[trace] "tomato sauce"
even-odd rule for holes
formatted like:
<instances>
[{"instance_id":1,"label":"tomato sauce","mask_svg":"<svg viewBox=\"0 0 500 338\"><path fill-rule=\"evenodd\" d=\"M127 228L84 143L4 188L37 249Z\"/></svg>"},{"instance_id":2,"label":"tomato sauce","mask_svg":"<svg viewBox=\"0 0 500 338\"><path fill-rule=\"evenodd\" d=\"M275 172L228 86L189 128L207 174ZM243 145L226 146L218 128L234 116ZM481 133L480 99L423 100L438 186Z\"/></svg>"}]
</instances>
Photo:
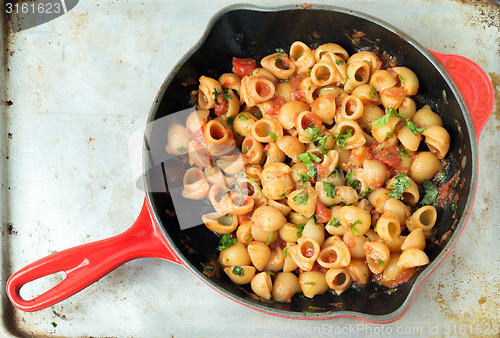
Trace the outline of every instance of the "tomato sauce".
<instances>
[{"instance_id":1,"label":"tomato sauce","mask_svg":"<svg viewBox=\"0 0 500 338\"><path fill-rule=\"evenodd\" d=\"M319 223L326 223L330 220L331 214L331 210L326 207L322 202L318 200L316 204L316 213L317 219Z\"/></svg>"},{"instance_id":2,"label":"tomato sauce","mask_svg":"<svg viewBox=\"0 0 500 338\"><path fill-rule=\"evenodd\" d=\"M220 116L226 113L228 109L228 101L224 99L221 101L220 99L217 101L221 102L221 103L215 106L214 111L215 115L219 117Z\"/></svg>"},{"instance_id":3,"label":"tomato sauce","mask_svg":"<svg viewBox=\"0 0 500 338\"><path fill-rule=\"evenodd\" d=\"M239 58L233 57L232 64L234 73L241 77L248 76L250 75L257 66L256 64L256 60L251 58Z\"/></svg>"},{"instance_id":4,"label":"tomato sauce","mask_svg":"<svg viewBox=\"0 0 500 338\"><path fill-rule=\"evenodd\" d=\"M385 164L389 171L392 177L400 173L408 174L408 168L402 166L402 161L400 156L399 150L397 146L390 146L392 147L385 148L376 154L375 158ZM379 145L375 143L370 146L373 150Z\"/></svg>"}]
</instances>

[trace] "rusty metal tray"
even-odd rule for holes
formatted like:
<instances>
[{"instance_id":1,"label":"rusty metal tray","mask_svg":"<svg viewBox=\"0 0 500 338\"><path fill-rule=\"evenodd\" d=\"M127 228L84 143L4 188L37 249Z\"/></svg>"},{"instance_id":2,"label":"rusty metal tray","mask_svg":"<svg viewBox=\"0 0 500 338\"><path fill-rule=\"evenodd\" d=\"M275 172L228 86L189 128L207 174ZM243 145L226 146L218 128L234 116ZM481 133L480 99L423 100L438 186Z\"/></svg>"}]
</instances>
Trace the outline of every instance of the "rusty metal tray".
<instances>
[{"instance_id":1,"label":"rusty metal tray","mask_svg":"<svg viewBox=\"0 0 500 338\"><path fill-rule=\"evenodd\" d=\"M136 187L137 166L140 162L140 138L150 106L164 78L179 59L200 37L209 19L215 12L234 1L112 1L79 2L66 0L67 13L31 29L9 29L5 14L1 22L4 56L1 60L0 83L2 118L0 123L1 239L1 336L122 337L208 336L358 336L388 335L393 336L456 336L499 333L500 293L500 233L496 228L499 218L497 197L500 158L494 155L500 142L500 5L494 1L413 0L363 1L349 0L336 4L362 11L387 21L403 30L432 50L462 55L478 63L491 76L497 101L494 113L483 130L479 144L479 186L473 211L462 236L451 255L420 288L408 313L397 322L379 325L346 318L329 321L297 321L269 316L243 307L214 292L184 268L161 260L143 259L127 263L73 297L53 307L34 313L24 313L14 308L5 296L5 283L10 274L34 260L54 252L121 233L133 222L141 207L143 192ZM39 282L29 293L55 282L61 277L57 275ZM248 2L265 6L268 2L260 0ZM289 1L275 1L272 5L284 5Z\"/></svg>"}]
</instances>

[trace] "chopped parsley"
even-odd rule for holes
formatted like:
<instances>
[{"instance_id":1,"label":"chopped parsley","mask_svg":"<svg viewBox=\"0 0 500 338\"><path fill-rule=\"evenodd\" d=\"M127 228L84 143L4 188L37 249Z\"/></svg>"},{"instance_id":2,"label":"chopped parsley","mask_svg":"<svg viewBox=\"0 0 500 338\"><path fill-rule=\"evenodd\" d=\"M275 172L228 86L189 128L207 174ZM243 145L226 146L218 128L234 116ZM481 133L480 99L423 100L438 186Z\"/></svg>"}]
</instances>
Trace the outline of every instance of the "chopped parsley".
<instances>
[{"instance_id":1,"label":"chopped parsley","mask_svg":"<svg viewBox=\"0 0 500 338\"><path fill-rule=\"evenodd\" d=\"M219 244L217 248L220 251L222 251L234 245L237 241L237 239L232 238L230 234L224 234L221 238L219 242Z\"/></svg>"},{"instance_id":2,"label":"chopped parsley","mask_svg":"<svg viewBox=\"0 0 500 338\"><path fill-rule=\"evenodd\" d=\"M245 239L245 242L248 242L251 237L251 233L250 235L249 233Z\"/></svg>"},{"instance_id":3,"label":"chopped parsley","mask_svg":"<svg viewBox=\"0 0 500 338\"><path fill-rule=\"evenodd\" d=\"M269 136L271 137L273 141L276 141L278 138L278 136L272 132L269 132Z\"/></svg>"},{"instance_id":4,"label":"chopped parsley","mask_svg":"<svg viewBox=\"0 0 500 338\"><path fill-rule=\"evenodd\" d=\"M336 228L339 228L337 227L341 226L341 224L339 220L335 217L331 220L333 221L330 221L330 225Z\"/></svg>"},{"instance_id":5,"label":"chopped parsley","mask_svg":"<svg viewBox=\"0 0 500 338\"><path fill-rule=\"evenodd\" d=\"M226 117L226 121L229 126L233 126L234 119L236 118L236 115L234 115Z\"/></svg>"},{"instance_id":6,"label":"chopped parsley","mask_svg":"<svg viewBox=\"0 0 500 338\"><path fill-rule=\"evenodd\" d=\"M240 276L244 276L244 269L239 266L235 265L232 271L233 274Z\"/></svg>"},{"instance_id":7,"label":"chopped parsley","mask_svg":"<svg viewBox=\"0 0 500 338\"><path fill-rule=\"evenodd\" d=\"M217 88L214 88L214 91L212 93L214 100L215 104L218 105L221 103L218 100L218 95L220 94Z\"/></svg>"},{"instance_id":8,"label":"chopped parsley","mask_svg":"<svg viewBox=\"0 0 500 338\"><path fill-rule=\"evenodd\" d=\"M444 90L443 89L442 94L443 98L446 99L447 97L446 91Z\"/></svg>"},{"instance_id":9,"label":"chopped parsley","mask_svg":"<svg viewBox=\"0 0 500 338\"><path fill-rule=\"evenodd\" d=\"M335 140L340 148L342 148L346 147L346 141L347 139L352 137L353 135L352 133L354 129L349 127L348 128L342 129L339 134L335 137Z\"/></svg>"},{"instance_id":10,"label":"chopped parsley","mask_svg":"<svg viewBox=\"0 0 500 338\"><path fill-rule=\"evenodd\" d=\"M295 203L302 205L306 205L307 203L309 198L309 194L305 191L302 191L296 195L292 198Z\"/></svg>"},{"instance_id":11,"label":"chopped parsley","mask_svg":"<svg viewBox=\"0 0 500 338\"><path fill-rule=\"evenodd\" d=\"M303 313L305 317L309 317L312 316L312 313L307 311L303 311ZM305 9L305 7L303 7L301 8Z\"/></svg>"},{"instance_id":12,"label":"chopped parsley","mask_svg":"<svg viewBox=\"0 0 500 338\"><path fill-rule=\"evenodd\" d=\"M310 248L314 248L313 244L310 242L308 242L308 245Z\"/></svg>"},{"instance_id":13,"label":"chopped parsley","mask_svg":"<svg viewBox=\"0 0 500 338\"><path fill-rule=\"evenodd\" d=\"M375 99L375 98L377 94L377 93L376 89L372 87L370 91L370 97L371 99Z\"/></svg>"},{"instance_id":14,"label":"chopped parsley","mask_svg":"<svg viewBox=\"0 0 500 338\"><path fill-rule=\"evenodd\" d=\"M177 151L181 153L186 152L187 150L185 147L181 146L177 148Z\"/></svg>"},{"instance_id":15,"label":"chopped parsley","mask_svg":"<svg viewBox=\"0 0 500 338\"><path fill-rule=\"evenodd\" d=\"M264 244L269 245L271 243L274 232L270 232L267 242Z\"/></svg>"},{"instance_id":16,"label":"chopped parsley","mask_svg":"<svg viewBox=\"0 0 500 338\"><path fill-rule=\"evenodd\" d=\"M402 76L398 73L399 74L397 74L400 81L401 85L404 85L404 80Z\"/></svg>"},{"instance_id":17,"label":"chopped parsley","mask_svg":"<svg viewBox=\"0 0 500 338\"><path fill-rule=\"evenodd\" d=\"M204 269L208 272L210 272L214 271L216 267L209 265L205 264L202 262L200 263Z\"/></svg>"},{"instance_id":18,"label":"chopped parsley","mask_svg":"<svg viewBox=\"0 0 500 338\"><path fill-rule=\"evenodd\" d=\"M359 195L363 198L369 195L373 190L369 188L363 191L361 191Z\"/></svg>"},{"instance_id":19,"label":"chopped parsley","mask_svg":"<svg viewBox=\"0 0 500 338\"><path fill-rule=\"evenodd\" d=\"M379 258L377 258L377 262L379 266L386 267L385 263Z\"/></svg>"},{"instance_id":20,"label":"chopped parsley","mask_svg":"<svg viewBox=\"0 0 500 338\"><path fill-rule=\"evenodd\" d=\"M454 211L456 210L457 206L456 202L455 204L454 202L452 205L451 203L451 210Z\"/></svg>"},{"instance_id":21,"label":"chopped parsley","mask_svg":"<svg viewBox=\"0 0 500 338\"><path fill-rule=\"evenodd\" d=\"M259 119L261 119L263 116L261 112L255 112L254 115L256 117Z\"/></svg>"},{"instance_id":22,"label":"chopped parsley","mask_svg":"<svg viewBox=\"0 0 500 338\"><path fill-rule=\"evenodd\" d=\"M269 271L266 271L266 273L272 276L275 276L275 272L271 270L267 270Z\"/></svg>"},{"instance_id":23,"label":"chopped parsley","mask_svg":"<svg viewBox=\"0 0 500 338\"><path fill-rule=\"evenodd\" d=\"M349 226L353 234L357 236L358 235L361 233L355 228L355 225L359 224L363 224L362 223L359 219L352 223L349 223Z\"/></svg>"},{"instance_id":24,"label":"chopped parsley","mask_svg":"<svg viewBox=\"0 0 500 338\"><path fill-rule=\"evenodd\" d=\"M430 181L428 180L424 180L423 182L423 186L425 193L425 194L420 203L422 205L428 205L433 204L436 200L438 196L439 193L436 186Z\"/></svg>"},{"instance_id":25,"label":"chopped parsley","mask_svg":"<svg viewBox=\"0 0 500 338\"><path fill-rule=\"evenodd\" d=\"M330 134L326 134L318 138L317 144L320 149L320 152L327 155L328 151L327 149L325 149L326 144L326 140L332 135Z\"/></svg>"},{"instance_id":26,"label":"chopped parsley","mask_svg":"<svg viewBox=\"0 0 500 338\"><path fill-rule=\"evenodd\" d=\"M324 183L324 190L326 193L327 197L332 198L334 198L336 196L335 185L331 183Z\"/></svg>"},{"instance_id":27,"label":"chopped parsley","mask_svg":"<svg viewBox=\"0 0 500 338\"><path fill-rule=\"evenodd\" d=\"M425 132L427 129L427 127L423 128L419 128L414 122L408 119L406 119L406 125L408 128L413 134L417 135L418 132Z\"/></svg>"},{"instance_id":28,"label":"chopped parsley","mask_svg":"<svg viewBox=\"0 0 500 338\"><path fill-rule=\"evenodd\" d=\"M51 324L54 328L57 327L57 323L53 322L51 322Z\"/></svg>"},{"instance_id":29,"label":"chopped parsley","mask_svg":"<svg viewBox=\"0 0 500 338\"><path fill-rule=\"evenodd\" d=\"M385 115L377 118L373 121L371 122L372 126L377 127L375 128L380 128L384 126L388 123L390 116L392 116L405 117L397 112L395 107L391 107L390 109L386 108L385 111Z\"/></svg>"},{"instance_id":30,"label":"chopped parsley","mask_svg":"<svg viewBox=\"0 0 500 338\"><path fill-rule=\"evenodd\" d=\"M299 239L302 235L304 229L304 225L300 224L296 227L298 228L297 232L297 236Z\"/></svg>"},{"instance_id":31,"label":"chopped parsley","mask_svg":"<svg viewBox=\"0 0 500 338\"><path fill-rule=\"evenodd\" d=\"M389 193L386 194L393 198L401 200L403 197L403 193L405 189L405 188L410 187L411 183L410 179L408 178L407 174L403 173L401 173L394 176L395 180L389 187L394 189L392 189Z\"/></svg>"},{"instance_id":32,"label":"chopped parsley","mask_svg":"<svg viewBox=\"0 0 500 338\"><path fill-rule=\"evenodd\" d=\"M285 192L281 194L280 193L279 198L284 198L286 196L286 192Z\"/></svg>"},{"instance_id":33,"label":"chopped parsley","mask_svg":"<svg viewBox=\"0 0 500 338\"><path fill-rule=\"evenodd\" d=\"M401 156L407 157L410 158L411 156L405 148L400 146L399 148L399 152Z\"/></svg>"},{"instance_id":34,"label":"chopped parsley","mask_svg":"<svg viewBox=\"0 0 500 338\"><path fill-rule=\"evenodd\" d=\"M276 64L277 63L283 62L282 61L281 57L278 56L275 60Z\"/></svg>"},{"instance_id":35,"label":"chopped parsley","mask_svg":"<svg viewBox=\"0 0 500 338\"><path fill-rule=\"evenodd\" d=\"M282 53L286 54L285 50L281 48L276 48L275 50L277 51L275 52Z\"/></svg>"},{"instance_id":36,"label":"chopped parsley","mask_svg":"<svg viewBox=\"0 0 500 338\"><path fill-rule=\"evenodd\" d=\"M288 255L288 248L287 246L284 250L284 258L286 259Z\"/></svg>"},{"instance_id":37,"label":"chopped parsley","mask_svg":"<svg viewBox=\"0 0 500 338\"><path fill-rule=\"evenodd\" d=\"M314 161L315 162L320 162L322 161L318 156L313 154L309 152L306 152L298 155L297 156L302 162L306 164L310 164Z\"/></svg>"},{"instance_id":38,"label":"chopped parsley","mask_svg":"<svg viewBox=\"0 0 500 338\"><path fill-rule=\"evenodd\" d=\"M238 118L239 118L239 119L244 121L249 119L250 117L244 114L240 114Z\"/></svg>"},{"instance_id":39,"label":"chopped parsley","mask_svg":"<svg viewBox=\"0 0 500 338\"><path fill-rule=\"evenodd\" d=\"M232 99L232 95L228 92L228 88L226 88L224 89L223 98L226 100L228 100Z\"/></svg>"},{"instance_id":40,"label":"chopped parsley","mask_svg":"<svg viewBox=\"0 0 500 338\"><path fill-rule=\"evenodd\" d=\"M314 285L317 283L313 282L305 282L304 285Z\"/></svg>"},{"instance_id":41,"label":"chopped parsley","mask_svg":"<svg viewBox=\"0 0 500 338\"><path fill-rule=\"evenodd\" d=\"M315 142L319 140L319 136L321 133L321 129L313 124L310 125L310 126L305 129L306 134L308 134L309 138L309 139L311 142Z\"/></svg>"},{"instance_id":42,"label":"chopped parsley","mask_svg":"<svg viewBox=\"0 0 500 338\"><path fill-rule=\"evenodd\" d=\"M348 173L346 177L347 183L353 187L355 189L357 189L360 185L360 181L356 180L353 179L354 171L353 173L352 171Z\"/></svg>"}]
</instances>

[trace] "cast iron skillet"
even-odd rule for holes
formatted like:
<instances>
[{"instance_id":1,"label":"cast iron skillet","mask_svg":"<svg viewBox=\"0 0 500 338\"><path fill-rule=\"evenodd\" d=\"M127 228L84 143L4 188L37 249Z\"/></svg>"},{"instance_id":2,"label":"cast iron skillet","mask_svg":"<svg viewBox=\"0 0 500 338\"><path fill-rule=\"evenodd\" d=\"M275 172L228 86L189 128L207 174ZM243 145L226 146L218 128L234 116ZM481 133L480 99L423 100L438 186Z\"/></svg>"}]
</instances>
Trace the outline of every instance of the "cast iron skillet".
<instances>
[{"instance_id":1,"label":"cast iron skillet","mask_svg":"<svg viewBox=\"0 0 500 338\"><path fill-rule=\"evenodd\" d=\"M307 9L296 6L265 8L248 5L234 5L221 10L211 20L203 37L179 62L170 73L160 89L149 115L148 123L190 107L190 94L198 85L185 85L188 78L197 79L202 75L216 76L231 71L232 56L260 59L280 48L288 49L292 42L299 40L314 47L329 41L342 45L351 54L365 49L383 52L397 59L398 65L410 67L417 75L420 82L419 95L414 97L418 107L428 104L440 115L451 139L445 183L456 174L454 187L457 209L439 208L434 242L425 249L431 263L417 272L409 281L390 294L387 288L371 284L359 289L349 289L339 297L329 292L310 299L295 296L290 303L264 302L251 295L248 286L239 286L231 282L224 273L207 277L201 264L215 258L219 237L202 225L182 231L173 212L173 204L169 193L154 192L153 186L158 183L153 169L145 172L146 197L141 213L132 227L121 235L56 253L29 265L12 275L7 284L7 293L13 304L23 311L35 311L52 305L81 290L121 264L135 258L146 257L164 258L184 266L215 290L231 299L248 307L274 315L293 318L325 319L337 317L354 317L380 323L396 320L407 311L419 286L449 254L463 230L471 210L477 185L477 139L493 108L493 88L484 72L470 60L457 56L430 52L413 39L389 24L368 15L344 8L314 5ZM66 278L53 288L32 300L24 300L19 294L23 284L60 271L66 272ZM166 130L153 123L145 135L143 163L146 169L150 167L151 144L165 145ZM174 183L180 180L180 169L185 166L182 160L163 162L161 169ZM352 35L360 31L366 35L353 43Z\"/></svg>"}]
</instances>

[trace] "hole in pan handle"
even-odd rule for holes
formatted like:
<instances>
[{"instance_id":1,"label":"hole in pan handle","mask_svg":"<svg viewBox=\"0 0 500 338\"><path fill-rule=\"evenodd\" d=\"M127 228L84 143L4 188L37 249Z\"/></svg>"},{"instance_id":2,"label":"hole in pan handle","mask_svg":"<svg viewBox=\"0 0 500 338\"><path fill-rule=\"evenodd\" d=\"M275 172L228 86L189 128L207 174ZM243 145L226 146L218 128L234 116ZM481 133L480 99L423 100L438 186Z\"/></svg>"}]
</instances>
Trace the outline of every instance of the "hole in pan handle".
<instances>
[{"instance_id":1,"label":"hole in pan handle","mask_svg":"<svg viewBox=\"0 0 500 338\"><path fill-rule=\"evenodd\" d=\"M145 199L142 209L137 219L131 227L123 233L113 237L79 246L55 253L30 264L13 274L9 279L6 287L8 296L13 304L21 310L29 312L40 310L55 304L67 298L88 286L122 264L136 258L152 257L165 259L182 264L169 245L161 232L152 219L147 199ZM40 278L62 271L67 277L55 286L39 296L29 300L23 299L20 294L21 287Z\"/></svg>"},{"instance_id":2,"label":"hole in pan handle","mask_svg":"<svg viewBox=\"0 0 500 338\"><path fill-rule=\"evenodd\" d=\"M491 115L494 105L494 93L492 84L486 73L473 61L462 56L450 54L445 54L429 50L433 55L443 66L450 75L465 101L466 105L474 126L477 142L484 126Z\"/></svg>"}]
</instances>

